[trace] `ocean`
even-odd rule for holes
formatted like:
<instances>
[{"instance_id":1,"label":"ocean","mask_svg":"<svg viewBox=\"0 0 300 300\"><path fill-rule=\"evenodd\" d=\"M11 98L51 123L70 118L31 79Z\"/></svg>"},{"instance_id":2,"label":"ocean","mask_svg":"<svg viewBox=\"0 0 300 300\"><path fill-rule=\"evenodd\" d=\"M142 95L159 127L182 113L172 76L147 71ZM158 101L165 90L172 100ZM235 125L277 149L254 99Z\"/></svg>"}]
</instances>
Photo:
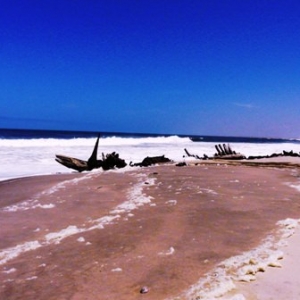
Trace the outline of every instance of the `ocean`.
<instances>
[{"instance_id":1,"label":"ocean","mask_svg":"<svg viewBox=\"0 0 300 300\"><path fill-rule=\"evenodd\" d=\"M219 143L223 143L230 144L232 149L247 156L258 155L270 155L273 153L280 153L284 150L300 153L300 141L296 139L281 139L238 137L183 135L167 135L132 133L104 132L64 131L6 129L0 129L0 161L1 165L0 174L0 180L29 176L46 174L69 173L74 171L63 166L55 161L55 155L59 154L78 158L86 161L90 156L99 133L101 137L98 150L98 158L101 159L102 153L106 154L114 152L117 152L121 158L125 160L128 165L131 162L136 163L141 161L148 156L157 156L164 155L168 158L176 162L183 162L189 160L185 154L185 148L192 154L213 156L216 152L215 145ZM97 172L102 172L100 168ZM128 169L132 167L127 166Z\"/></svg>"}]
</instances>

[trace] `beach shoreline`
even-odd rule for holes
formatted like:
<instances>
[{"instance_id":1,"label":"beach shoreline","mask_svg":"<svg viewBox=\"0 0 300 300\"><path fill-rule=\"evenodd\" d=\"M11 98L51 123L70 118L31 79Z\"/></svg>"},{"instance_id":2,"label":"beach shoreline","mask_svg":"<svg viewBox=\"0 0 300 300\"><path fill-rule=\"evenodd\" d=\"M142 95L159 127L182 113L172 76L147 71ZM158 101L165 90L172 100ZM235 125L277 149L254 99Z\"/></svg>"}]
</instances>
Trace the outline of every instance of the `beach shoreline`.
<instances>
[{"instance_id":1,"label":"beach shoreline","mask_svg":"<svg viewBox=\"0 0 300 300\"><path fill-rule=\"evenodd\" d=\"M283 239L286 243L279 247L283 254L282 260L280 260L278 266L269 267L265 272L256 274L256 280L249 283L240 283L237 285L236 294L243 294L245 299L254 300L262 299L266 300L279 299L299 299L300 295L300 277L298 274L298 266L297 262L299 259L300 235L300 229L298 226L292 235L287 239Z\"/></svg>"},{"instance_id":2,"label":"beach shoreline","mask_svg":"<svg viewBox=\"0 0 300 300\"><path fill-rule=\"evenodd\" d=\"M277 166L255 166L233 165L229 162L198 162L182 168L171 165L137 168L125 172L119 171L97 172L81 174L77 173L23 178L1 182L1 240L0 261L2 270L0 295L8 299L17 299L18 295L25 294L27 299L139 299L197 299L184 297L185 293L200 279L206 276L225 260L256 248L268 235L273 234L278 222L289 218L300 219L300 206L297 202L298 171L297 166L282 167L282 162ZM145 294L139 293L142 286L147 286L149 292ZM268 270L264 276L272 272ZM46 284L48 289L42 288Z\"/></svg>"}]
</instances>

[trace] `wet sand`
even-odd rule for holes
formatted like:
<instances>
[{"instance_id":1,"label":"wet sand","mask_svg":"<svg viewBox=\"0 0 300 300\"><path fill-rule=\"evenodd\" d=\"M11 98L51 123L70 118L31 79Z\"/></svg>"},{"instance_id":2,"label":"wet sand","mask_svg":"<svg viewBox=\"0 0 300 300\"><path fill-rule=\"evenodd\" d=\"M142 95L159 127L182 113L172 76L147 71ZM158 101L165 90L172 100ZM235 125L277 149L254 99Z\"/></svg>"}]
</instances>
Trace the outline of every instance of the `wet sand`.
<instances>
[{"instance_id":1,"label":"wet sand","mask_svg":"<svg viewBox=\"0 0 300 300\"><path fill-rule=\"evenodd\" d=\"M125 299L197 299L197 295L186 296L191 287L204 278L225 260L256 248L268 236L277 234L278 227L276 223L287 218L300 219L300 207L298 186L300 173L297 166L258 166L221 163L200 163L196 166L178 167L172 165L135 169L125 173L113 171L94 173L57 175L33 177L0 182L0 299ZM150 290L147 294L141 294L140 290L144 285Z\"/></svg>"}]
</instances>

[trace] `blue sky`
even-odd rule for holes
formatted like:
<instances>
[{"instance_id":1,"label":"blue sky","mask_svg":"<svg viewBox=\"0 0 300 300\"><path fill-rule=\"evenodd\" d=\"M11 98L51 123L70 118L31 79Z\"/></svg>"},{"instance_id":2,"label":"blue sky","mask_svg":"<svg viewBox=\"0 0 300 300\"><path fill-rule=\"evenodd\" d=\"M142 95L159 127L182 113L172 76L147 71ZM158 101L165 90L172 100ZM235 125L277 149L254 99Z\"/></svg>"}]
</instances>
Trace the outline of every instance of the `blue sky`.
<instances>
[{"instance_id":1,"label":"blue sky","mask_svg":"<svg viewBox=\"0 0 300 300\"><path fill-rule=\"evenodd\" d=\"M241 1L233 0L158 0L58 0L0 0L0 128L78 130L210 135L300 138L299 102L300 98L300 2L296 0L245 0Z\"/></svg>"}]
</instances>

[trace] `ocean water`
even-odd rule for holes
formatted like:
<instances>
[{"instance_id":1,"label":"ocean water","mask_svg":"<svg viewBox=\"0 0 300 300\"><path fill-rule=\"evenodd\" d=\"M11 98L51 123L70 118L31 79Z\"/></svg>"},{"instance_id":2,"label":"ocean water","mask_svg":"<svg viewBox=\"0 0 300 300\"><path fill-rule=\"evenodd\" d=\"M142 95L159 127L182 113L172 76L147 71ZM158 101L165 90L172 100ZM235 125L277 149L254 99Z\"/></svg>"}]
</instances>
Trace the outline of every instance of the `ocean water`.
<instances>
[{"instance_id":1,"label":"ocean water","mask_svg":"<svg viewBox=\"0 0 300 300\"><path fill-rule=\"evenodd\" d=\"M214 145L221 143L229 143L234 150L247 156L254 155L269 155L273 153L281 153L283 150L288 151L300 152L300 140L295 140L233 137L166 135L142 134L108 133L100 133L101 137L99 142L98 157L100 160L102 153L107 154L113 152L117 152L127 163L132 162L134 163L142 161L146 156L156 156L163 155L176 162L181 162L189 160L185 154L185 147L192 154L213 156L216 152ZM0 129L0 180L28 176L45 174L66 173L75 172L63 166L55 161L55 155L60 154L86 160L91 156L98 133L98 132L47 131L41 130L14 130ZM101 172L101 169L95 171ZM128 169L132 167L127 166Z\"/></svg>"}]
</instances>

